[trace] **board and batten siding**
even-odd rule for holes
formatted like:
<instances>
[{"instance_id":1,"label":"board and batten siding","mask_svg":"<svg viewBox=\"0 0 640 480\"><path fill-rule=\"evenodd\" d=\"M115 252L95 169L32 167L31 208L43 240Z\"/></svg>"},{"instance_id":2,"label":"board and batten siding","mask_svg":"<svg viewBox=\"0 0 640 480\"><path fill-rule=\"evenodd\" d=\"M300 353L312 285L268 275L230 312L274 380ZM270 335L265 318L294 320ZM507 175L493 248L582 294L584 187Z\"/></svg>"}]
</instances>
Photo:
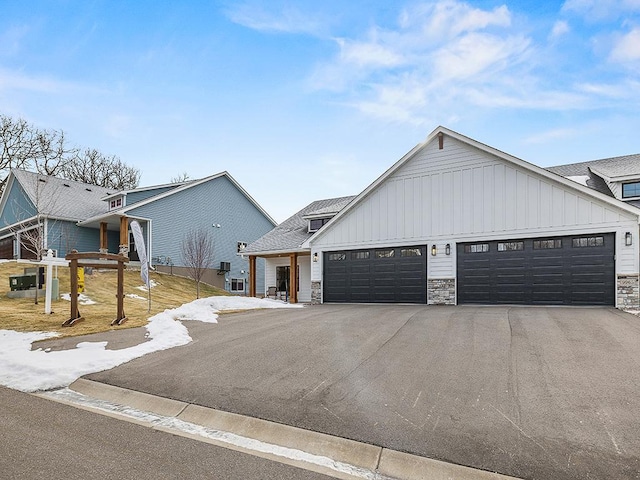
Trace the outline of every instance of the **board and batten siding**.
<instances>
[{"instance_id":1,"label":"board and batten siding","mask_svg":"<svg viewBox=\"0 0 640 480\"><path fill-rule=\"evenodd\" d=\"M184 236L193 228L203 227L210 233L214 244L214 252L212 268L217 269L221 262L229 262L232 270L224 276L228 279L237 278L248 279L248 259L237 255L237 242L252 242L272 229L273 225L251 201L225 176L221 176L141 206L132 208L128 212L129 217L151 218L151 233L152 245L149 254L154 257L170 257L176 266L183 266L181 247ZM258 259L257 264L257 288L261 291L265 287L260 284L264 276L264 262ZM229 282L226 282L226 290L230 288ZM220 228L212 227L219 224Z\"/></svg>"},{"instance_id":2,"label":"board and batten siding","mask_svg":"<svg viewBox=\"0 0 640 480\"><path fill-rule=\"evenodd\" d=\"M500 239L577 234L599 232L616 232L619 240L625 231L638 232L638 217L597 198L446 135L443 150L438 149L438 140L430 142L320 235L311 242L312 252L369 247L419 244L436 245L442 253L428 259L429 278L455 277L455 242L470 241L477 239ZM638 248L618 249L618 273L638 273ZM319 261L312 271L312 280L320 280L322 275ZM445 243L450 243L452 255L443 256Z\"/></svg>"}]
</instances>

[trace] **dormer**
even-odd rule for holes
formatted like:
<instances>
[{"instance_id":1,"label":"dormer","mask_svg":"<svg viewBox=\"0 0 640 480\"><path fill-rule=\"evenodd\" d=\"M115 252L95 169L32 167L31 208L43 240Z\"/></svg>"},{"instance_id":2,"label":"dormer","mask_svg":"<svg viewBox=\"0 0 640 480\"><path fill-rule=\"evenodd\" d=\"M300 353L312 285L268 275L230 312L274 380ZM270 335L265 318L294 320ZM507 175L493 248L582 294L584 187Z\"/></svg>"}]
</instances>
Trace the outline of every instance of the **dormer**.
<instances>
[{"instance_id":1,"label":"dormer","mask_svg":"<svg viewBox=\"0 0 640 480\"><path fill-rule=\"evenodd\" d=\"M108 211L118 210L126 205L126 195L120 194L115 194L104 199L108 202L109 207Z\"/></svg>"},{"instance_id":2,"label":"dormer","mask_svg":"<svg viewBox=\"0 0 640 480\"><path fill-rule=\"evenodd\" d=\"M623 201L627 201L640 200L640 168L629 168L632 166L629 162L625 162L625 169L615 169L608 165L603 168L603 166L594 166L589 169L591 173L596 175L602 179L607 185L616 198Z\"/></svg>"}]
</instances>

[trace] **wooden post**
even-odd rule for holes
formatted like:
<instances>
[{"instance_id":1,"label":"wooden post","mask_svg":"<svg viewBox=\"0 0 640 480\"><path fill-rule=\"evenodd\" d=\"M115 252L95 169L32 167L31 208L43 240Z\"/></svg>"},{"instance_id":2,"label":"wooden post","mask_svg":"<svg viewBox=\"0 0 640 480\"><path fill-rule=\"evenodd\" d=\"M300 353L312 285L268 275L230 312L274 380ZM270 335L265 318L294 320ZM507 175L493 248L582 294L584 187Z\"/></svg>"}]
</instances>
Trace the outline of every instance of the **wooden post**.
<instances>
[{"instance_id":1,"label":"wooden post","mask_svg":"<svg viewBox=\"0 0 640 480\"><path fill-rule=\"evenodd\" d=\"M290 277L289 286L290 284L289 301L291 303L297 303L297 293L298 289L297 280L297 253L291 253L290 256Z\"/></svg>"},{"instance_id":2,"label":"wooden post","mask_svg":"<svg viewBox=\"0 0 640 480\"><path fill-rule=\"evenodd\" d=\"M71 299L71 316L70 320L74 320L79 317L78 312L78 261L75 259L70 261L70 269Z\"/></svg>"},{"instance_id":3,"label":"wooden post","mask_svg":"<svg viewBox=\"0 0 640 480\"><path fill-rule=\"evenodd\" d=\"M117 271L117 317L112 323L112 325L119 325L123 323L126 319L124 312L124 262L119 261Z\"/></svg>"},{"instance_id":4,"label":"wooden post","mask_svg":"<svg viewBox=\"0 0 640 480\"><path fill-rule=\"evenodd\" d=\"M98 250L102 253L107 253L108 251L108 239L107 228L108 224L105 222L101 222L100 225L100 250Z\"/></svg>"},{"instance_id":5,"label":"wooden post","mask_svg":"<svg viewBox=\"0 0 640 480\"><path fill-rule=\"evenodd\" d=\"M65 321L61 326L71 326L75 323L85 319L80 314L78 310L78 268L90 267L99 268L117 269L117 317L110 325L121 325L126 319L124 311L124 273L125 263L129 262L129 258L125 255L104 253L100 252L84 252L80 253L74 250L64 258L70 262L71 304L71 318Z\"/></svg>"},{"instance_id":6,"label":"wooden post","mask_svg":"<svg viewBox=\"0 0 640 480\"><path fill-rule=\"evenodd\" d=\"M255 297L256 295L256 256L250 254L249 259L249 297Z\"/></svg>"},{"instance_id":7,"label":"wooden post","mask_svg":"<svg viewBox=\"0 0 640 480\"><path fill-rule=\"evenodd\" d=\"M129 237L128 230L128 219L125 215L120 218L120 252L118 253L124 254L128 254Z\"/></svg>"}]
</instances>

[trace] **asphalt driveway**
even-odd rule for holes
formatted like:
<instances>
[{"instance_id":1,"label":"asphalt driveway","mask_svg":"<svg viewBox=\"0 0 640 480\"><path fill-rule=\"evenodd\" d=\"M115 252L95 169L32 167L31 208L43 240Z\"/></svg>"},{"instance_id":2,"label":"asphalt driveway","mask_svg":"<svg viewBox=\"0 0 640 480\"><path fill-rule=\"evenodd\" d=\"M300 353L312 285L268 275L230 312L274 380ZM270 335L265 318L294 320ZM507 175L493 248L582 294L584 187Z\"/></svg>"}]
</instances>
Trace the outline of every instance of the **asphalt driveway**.
<instances>
[{"instance_id":1,"label":"asphalt driveway","mask_svg":"<svg viewBox=\"0 0 640 480\"><path fill-rule=\"evenodd\" d=\"M320 305L297 310L267 310L221 316L219 325L187 323L193 342L186 346L151 354L114 369L86 377L96 381L358 440L390 448L528 479L640 478L640 318L612 309L599 308L525 307L436 307L401 305Z\"/></svg>"}]
</instances>

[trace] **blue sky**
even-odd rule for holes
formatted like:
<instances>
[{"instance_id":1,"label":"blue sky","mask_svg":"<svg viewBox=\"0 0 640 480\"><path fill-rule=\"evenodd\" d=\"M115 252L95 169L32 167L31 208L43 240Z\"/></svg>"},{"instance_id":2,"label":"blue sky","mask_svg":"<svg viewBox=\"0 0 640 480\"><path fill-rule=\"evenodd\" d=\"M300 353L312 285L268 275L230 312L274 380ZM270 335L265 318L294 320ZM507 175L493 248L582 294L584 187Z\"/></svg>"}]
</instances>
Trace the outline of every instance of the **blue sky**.
<instances>
[{"instance_id":1,"label":"blue sky","mask_svg":"<svg viewBox=\"0 0 640 480\"><path fill-rule=\"evenodd\" d=\"M640 0L492 1L273 1L38 1L4 0L0 20L0 113L23 118L43 128L64 129L72 143L115 155L142 171L142 185L165 183L185 171L193 179L226 170L279 222L315 199L357 194L440 124L542 167L640 152Z\"/></svg>"}]
</instances>

